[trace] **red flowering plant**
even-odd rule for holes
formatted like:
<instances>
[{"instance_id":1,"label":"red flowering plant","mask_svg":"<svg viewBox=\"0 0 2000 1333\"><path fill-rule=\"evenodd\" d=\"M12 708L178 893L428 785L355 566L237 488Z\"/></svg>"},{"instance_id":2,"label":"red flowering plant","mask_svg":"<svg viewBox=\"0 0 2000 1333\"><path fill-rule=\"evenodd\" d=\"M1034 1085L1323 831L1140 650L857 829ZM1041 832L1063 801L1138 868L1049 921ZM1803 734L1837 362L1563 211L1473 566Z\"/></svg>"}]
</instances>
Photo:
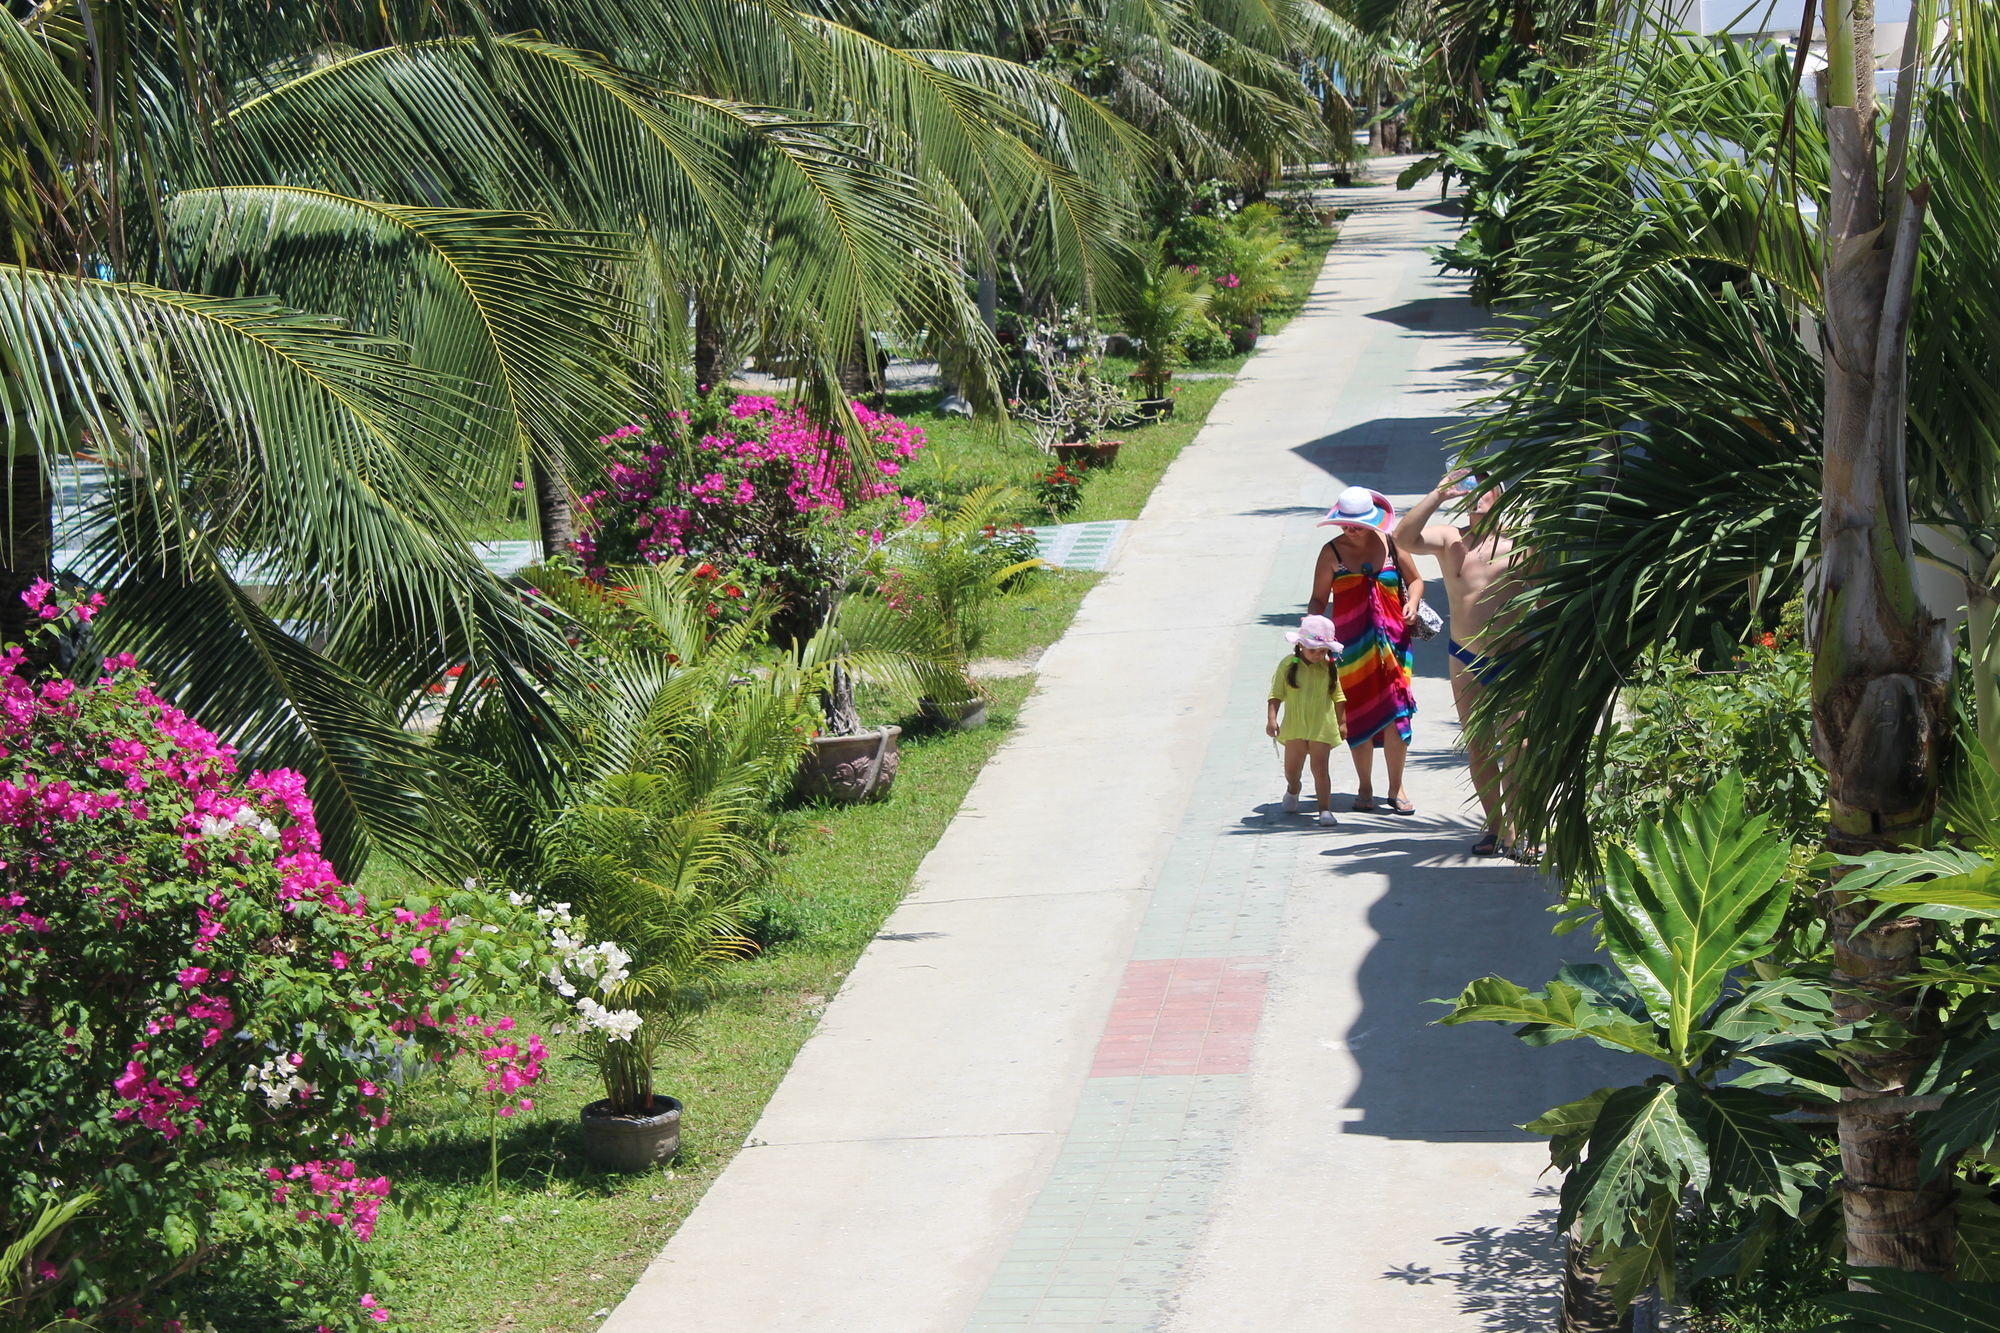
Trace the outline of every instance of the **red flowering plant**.
<instances>
[{"instance_id":1,"label":"red flowering plant","mask_svg":"<svg viewBox=\"0 0 2000 1333\"><path fill-rule=\"evenodd\" d=\"M803 407L743 394L727 402L705 398L698 415L676 410L652 425L629 424L599 439L608 451L603 485L581 497L575 554L591 577L602 580L619 567L680 557L715 568L719 586L773 594L783 615L818 608L842 572L841 546L858 526L879 543L886 510L890 523L915 521L924 515L923 501L901 492L894 478L925 445L923 430L901 419L852 404L870 446L858 452L846 436L812 420ZM729 614L727 597L715 599L719 615Z\"/></svg>"},{"instance_id":2,"label":"red flowering plant","mask_svg":"<svg viewBox=\"0 0 2000 1333\"><path fill-rule=\"evenodd\" d=\"M1039 474L1033 479L1030 490L1037 505L1052 517L1061 517L1071 512L1081 504L1083 483L1087 469L1083 463L1059 463Z\"/></svg>"},{"instance_id":3,"label":"red flowering plant","mask_svg":"<svg viewBox=\"0 0 2000 1333\"><path fill-rule=\"evenodd\" d=\"M94 684L26 675L23 648L0 655L0 1048L0 1248L28 1239L22 1269L0 1292L0 1327L35 1327L64 1316L87 1327L177 1328L186 1276L217 1257L318 1251L304 1282L271 1295L271 1323L371 1329L392 1319L366 1275L365 1248L394 1185L355 1160L391 1125L408 1069L493 1045L474 1016L510 992L537 990L554 954L548 925L528 906L466 888L430 897L372 897L343 882L323 856L303 778L289 771L240 773L230 748L159 696L128 654L109 659ZM95 598L66 607L40 582L25 597L51 629L95 611Z\"/></svg>"}]
</instances>

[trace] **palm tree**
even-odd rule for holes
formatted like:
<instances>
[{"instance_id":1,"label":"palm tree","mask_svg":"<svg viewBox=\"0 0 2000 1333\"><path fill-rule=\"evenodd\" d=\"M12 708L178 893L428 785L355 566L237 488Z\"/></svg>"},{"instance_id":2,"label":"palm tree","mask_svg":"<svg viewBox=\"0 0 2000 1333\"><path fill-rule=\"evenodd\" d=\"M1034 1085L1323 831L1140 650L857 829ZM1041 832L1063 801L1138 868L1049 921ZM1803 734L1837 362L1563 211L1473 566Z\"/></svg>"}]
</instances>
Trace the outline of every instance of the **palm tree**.
<instances>
[{"instance_id":1,"label":"palm tree","mask_svg":"<svg viewBox=\"0 0 2000 1333\"><path fill-rule=\"evenodd\" d=\"M996 62L868 48L793 10L693 1L672 13L636 4L594 6L589 50L548 37L571 12L561 7L335 3L285 8L57 3L0 22L0 90L18 132L0 151L15 266L1 275L0 376L13 461L0 630L22 610L15 592L50 572L50 472L79 449L105 460L119 480L102 506L87 573L113 594L101 641L142 653L174 696L263 762L302 767L313 780L330 846L346 865L365 854L370 834L411 841L421 825L427 759L401 726L402 713L450 661L495 679L521 719L547 715L537 680L563 668L561 642L467 551L466 520L498 508L511 477L534 480L546 537L559 540L568 488L594 435L670 391L687 292L718 271L753 292L773 335L801 349L823 401L857 332L901 324L977 341L978 321L954 275L974 210L952 175L988 186L996 216L1059 195L1072 222L1050 262L1107 254L1120 220L1088 178L1133 142L1128 129L1094 113L1073 125L1056 106L1029 117L1037 80ZM772 73L810 116L685 89L675 77L745 67ZM749 12L767 40L746 44L727 21ZM877 152L887 123L904 126L899 154ZM542 18L541 37L508 25Z\"/></svg>"},{"instance_id":2,"label":"palm tree","mask_svg":"<svg viewBox=\"0 0 2000 1333\"><path fill-rule=\"evenodd\" d=\"M2000 141L1991 102L2000 66L2000 26L1987 6L1956 12L1948 78L1925 81L1926 49L1912 39L1889 134L1880 137L1854 15L1837 5L1829 14L1833 61L1826 113L1795 93L1795 67L1729 68L1737 54L1636 45L1582 78L1539 126L1549 165L1524 206L1521 295L1553 297L1554 309L1530 328L1517 382L1478 435L1498 444L1494 469L1521 484L1509 503L1540 558L1522 625L1531 664L1496 693L1487 726L1518 706L1536 745L1519 772L1529 801L1550 800L1558 860L1585 871L1593 858L1579 802L1623 672L1645 647L1741 633L1759 603L1800 584L1808 556L1819 554L1814 697L1816 744L1831 781L1829 851L1853 854L1915 843L1928 834L1949 714L1949 646L1913 586L1920 543L1965 567L1982 704L1993 700L1991 618L1978 616L1992 566L1995 501L1990 339L1969 336L2000 318L1991 271L1993 222L1978 208ZM1826 901L1840 1016L1884 1035L1843 1053L1852 1079L1840 1121L1844 1178L1850 1260L1858 1266L1948 1271L1953 1254L1952 1174L1924 1175L1904 1096L1928 1059L1930 1018L1915 980L1924 926L1912 918L1874 922L1846 902L1835 881ZM1799 326L1818 322L1825 355L1810 361ZM1929 39L1930 19L1920 8L1910 30Z\"/></svg>"}]
</instances>

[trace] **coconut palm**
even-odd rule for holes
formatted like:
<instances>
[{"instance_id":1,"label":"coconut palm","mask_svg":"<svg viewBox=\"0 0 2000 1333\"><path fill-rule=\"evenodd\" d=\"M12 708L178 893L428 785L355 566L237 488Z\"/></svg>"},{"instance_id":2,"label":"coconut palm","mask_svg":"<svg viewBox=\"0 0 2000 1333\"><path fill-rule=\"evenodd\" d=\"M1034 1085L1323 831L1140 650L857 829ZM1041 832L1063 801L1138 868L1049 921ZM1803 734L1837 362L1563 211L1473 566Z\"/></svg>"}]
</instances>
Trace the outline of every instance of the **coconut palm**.
<instances>
[{"instance_id":1,"label":"coconut palm","mask_svg":"<svg viewBox=\"0 0 2000 1333\"><path fill-rule=\"evenodd\" d=\"M871 327L978 328L956 276L971 204L950 190L946 163L1021 214L1037 182L1066 201L1072 257L1114 244L1119 227L1081 168L1123 150L1131 132L1093 112L1088 125L1023 112L1033 80L981 61L952 73L947 52L835 60L854 45L805 17L760 7L796 102L838 109L805 117L689 89L668 76L714 67L730 6L689 4L668 23L642 5L599 5L590 49L508 27L557 8L347 4L292 7L93 5L54 3L0 22L0 89L18 131L0 151L14 266L5 272L0 367L11 456L8 549L0 590L0 630L19 626L18 590L49 572L51 471L80 450L106 462L117 480L101 507L86 572L113 594L99 641L143 653L172 694L264 762L303 767L314 780L330 846L349 865L365 852L369 831L409 840L420 825L426 765L400 714L447 662L470 662L525 718L548 713L537 679L561 670L561 642L466 550L467 519L499 509L513 477L533 479L547 537L560 540L567 483L589 438L658 396L675 371L660 362L697 274L737 274L828 396L838 356ZM858 108L922 141L924 156L891 160Z\"/></svg>"}]
</instances>

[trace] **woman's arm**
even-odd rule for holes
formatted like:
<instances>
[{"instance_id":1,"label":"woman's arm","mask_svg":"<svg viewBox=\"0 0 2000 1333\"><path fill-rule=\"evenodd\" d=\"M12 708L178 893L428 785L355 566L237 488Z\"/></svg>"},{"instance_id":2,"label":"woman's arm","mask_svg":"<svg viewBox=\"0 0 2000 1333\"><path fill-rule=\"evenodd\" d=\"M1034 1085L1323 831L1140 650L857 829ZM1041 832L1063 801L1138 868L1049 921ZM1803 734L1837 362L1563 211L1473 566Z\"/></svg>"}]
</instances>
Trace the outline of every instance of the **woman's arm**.
<instances>
[{"instance_id":1,"label":"woman's arm","mask_svg":"<svg viewBox=\"0 0 2000 1333\"><path fill-rule=\"evenodd\" d=\"M1280 701L1276 699L1267 700L1267 716L1266 735L1276 737L1279 732L1279 723Z\"/></svg>"},{"instance_id":2,"label":"woman's arm","mask_svg":"<svg viewBox=\"0 0 2000 1333\"><path fill-rule=\"evenodd\" d=\"M1406 625L1414 625L1418 617L1425 588L1425 581L1416 568L1414 560L1398 545L1394 550L1395 563L1402 583L1403 616Z\"/></svg>"},{"instance_id":3,"label":"woman's arm","mask_svg":"<svg viewBox=\"0 0 2000 1333\"><path fill-rule=\"evenodd\" d=\"M1311 593L1307 606L1307 614L1325 615L1337 561L1331 542L1322 547L1316 563Z\"/></svg>"}]
</instances>

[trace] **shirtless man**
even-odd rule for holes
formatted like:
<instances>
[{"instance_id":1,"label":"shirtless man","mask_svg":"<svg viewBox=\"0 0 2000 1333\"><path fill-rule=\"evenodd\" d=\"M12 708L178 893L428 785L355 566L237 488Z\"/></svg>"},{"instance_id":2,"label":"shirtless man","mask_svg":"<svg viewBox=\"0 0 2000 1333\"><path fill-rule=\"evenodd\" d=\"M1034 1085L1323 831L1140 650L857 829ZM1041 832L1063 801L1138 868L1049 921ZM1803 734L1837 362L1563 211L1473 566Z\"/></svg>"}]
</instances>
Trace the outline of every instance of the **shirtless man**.
<instances>
[{"instance_id":1,"label":"shirtless man","mask_svg":"<svg viewBox=\"0 0 2000 1333\"><path fill-rule=\"evenodd\" d=\"M1393 532L1399 548L1439 558L1450 605L1450 673L1456 707L1463 726L1469 719L1478 698L1504 664L1503 640L1515 617L1501 612L1519 587L1509 568L1516 552L1511 538L1497 527L1475 536L1473 527L1499 497L1498 487L1479 488L1469 469L1457 469L1401 516ZM1470 851L1475 855L1513 854L1513 823L1506 808L1502 757L1469 730L1465 733L1469 765L1486 820L1486 831ZM1430 522L1447 499L1468 497L1474 493L1467 522L1460 527ZM1520 849L1525 858L1533 849Z\"/></svg>"}]
</instances>

